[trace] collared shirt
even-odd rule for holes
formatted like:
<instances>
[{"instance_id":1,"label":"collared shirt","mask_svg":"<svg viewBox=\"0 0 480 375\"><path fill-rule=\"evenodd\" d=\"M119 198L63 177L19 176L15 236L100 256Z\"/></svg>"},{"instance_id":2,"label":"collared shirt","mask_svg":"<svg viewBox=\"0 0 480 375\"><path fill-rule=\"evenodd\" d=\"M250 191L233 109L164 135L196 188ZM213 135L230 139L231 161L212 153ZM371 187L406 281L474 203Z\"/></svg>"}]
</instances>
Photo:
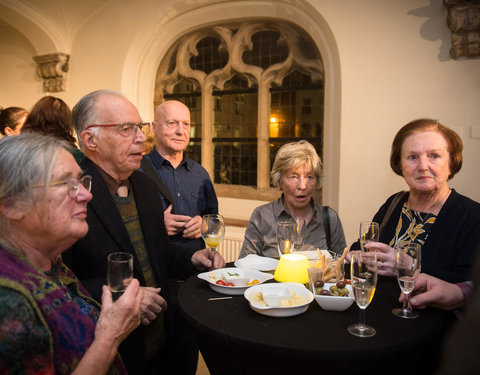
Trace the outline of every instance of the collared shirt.
<instances>
[{"instance_id":1,"label":"collared shirt","mask_svg":"<svg viewBox=\"0 0 480 375\"><path fill-rule=\"evenodd\" d=\"M159 154L156 147L152 152L145 156L151 163L167 187L174 199L174 209L171 213L182 215L186 215L191 217L218 213L218 200L211 180L207 171L198 163L184 156L182 161L175 169L169 161ZM183 238L181 233L169 238L172 243L190 243L191 246L193 240ZM166 197L160 194L164 205L165 210L171 203ZM195 246L197 250L205 247L201 238Z\"/></svg>"},{"instance_id":2,"label":"collared shirt","mask_svg":"<svg viewBox=\"0 0 480 375\"><path fill-rule=\"evenodd\" d=\"M294 220L285 207L282 194L282 197L277 200L256 208L251 217L245 235L245 239L240 254L239 258L242 258L249 254L279 258L276 235L276 229L278 221L290 220ZM313 216L307 226L304 236L304 243L301 250L327 249L327 245L325 231L322 214L321 205L316 203L312 198L311 203L314 211ZM330 220L331 242L332 251L341 254L346 246L346 242L342 225L337 213L330 207L328 211Z\"/></svg>"},{"instance_id":3,"label":"collared shirt","mask_svg":"<svg viewBox=\"0 0 480 375\"><path fill-rule=\"evenodd\" d=\"M126 186L128 192L129 187L129 183L128 179L121 181L120 183L96 164L95 164L97 168L102 176L106 184L109 191L110 191L111 195L116 195L118 191L118 189L122 186Z\"/></svg>"}]
</instances>

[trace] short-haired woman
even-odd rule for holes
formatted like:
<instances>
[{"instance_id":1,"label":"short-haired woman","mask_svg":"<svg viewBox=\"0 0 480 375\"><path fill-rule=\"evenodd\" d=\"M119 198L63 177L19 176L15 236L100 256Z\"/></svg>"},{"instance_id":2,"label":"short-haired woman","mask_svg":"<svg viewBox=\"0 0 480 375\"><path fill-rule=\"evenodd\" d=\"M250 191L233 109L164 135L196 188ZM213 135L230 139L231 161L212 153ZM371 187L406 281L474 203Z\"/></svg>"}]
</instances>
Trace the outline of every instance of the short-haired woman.
<instances>
[{"instance_id":1,"label":"short-haired woman","mask_svg":"<svg viewBox=\"0 0 480 375\"><path fill-rule=\"evenodd\" d=\"M251 217L245 234L245 238L239 258L252 254L278 258L279 254L276 236L277 222L290 220L304 222L306 226L302 231L304 235L304 242L302 250L329 249L341 255L346 245L345 238L341 222L336 212L331 207L324 207L314 201L312 196L315 190L321 188L322 168L322 162L315 149L309 142L303 141L288 143L279 148L271 172L272 183L282 191L282 195L279 199L256 208ZM329 237L330 245L326 244Z\"/></svg>"},{"instance_id":2,"label":"short-haired woman","mask_svg":"<svg viewBox=\"0 0 480 375\"><path fill-rule=\"evenodd\" d=\"M378 242L371 242L364 247L376 250L379 274L387 276L394 276L394 248L399 241L413 241L421 245L421 268L422 272L451 283L456 283L469 280L469 274L472 266L476 248L480 241L480 204L458 193L449 187L448 182L461 168L463 160L462 153L463 146L460 137L452 130L433 119L424 118L410 122L400 129L394 139L391 150L390 165L394 172L403 177L410 188L408 192L400 192L389 197L376 214L372 220L383 224Z\"/></svg>"}]
</instances>

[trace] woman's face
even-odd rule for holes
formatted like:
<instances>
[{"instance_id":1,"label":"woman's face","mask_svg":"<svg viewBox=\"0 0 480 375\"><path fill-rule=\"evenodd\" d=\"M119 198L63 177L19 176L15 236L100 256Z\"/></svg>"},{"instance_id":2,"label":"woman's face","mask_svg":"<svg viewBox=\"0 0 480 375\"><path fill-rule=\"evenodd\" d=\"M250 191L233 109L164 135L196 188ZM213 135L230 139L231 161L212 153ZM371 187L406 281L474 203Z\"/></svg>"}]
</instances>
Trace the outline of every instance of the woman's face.
<instances>
[{"instance_id":1,"label":"woman's face","mask_svg":"<svg viewBox=\"0 0 480 375\"><path fill-rule=\"evenodd\" d=\"M65 183L47 187L47 203L43 199L43 194L40 194L40 198L35 202L31 211L26 214L21 224L27 235L26 237L48 258L56 256L72 245L79 239L86 235L88 230L87 217L87 204L93 195L80 184L78 196L74 199L68 194L69 188ZM70 177L81 179L82 171L70 153L65 150L60 149L57 154L51 177L51 183L63 181Z\"/></svg>"},{"instance_id":2,"label":"woman's face","mask_svg":"<svg viewBox=\"0 0 480 375\"><path fill-rule=\"evenodd\" d=\"M311 167L305 164L303 166L285 171L282 176L281 185L287 205L293 209L302 209L308 206L315 188L316 182L316 177Z\"/></svg>"},{"instance_id":3,"label":"woman's face","mask_svg":"<svg viewBox=\"0 0 480 375\"><path fill-rule=\"evenodd\" d=\"M448 145L442 134L433 130L414 133L407 137L402 145L401 156L401 165L403 176L412 191L421 192L433 192L444 188L448 188L447 180L450 173Z\"/></svg>"}]
</instances>

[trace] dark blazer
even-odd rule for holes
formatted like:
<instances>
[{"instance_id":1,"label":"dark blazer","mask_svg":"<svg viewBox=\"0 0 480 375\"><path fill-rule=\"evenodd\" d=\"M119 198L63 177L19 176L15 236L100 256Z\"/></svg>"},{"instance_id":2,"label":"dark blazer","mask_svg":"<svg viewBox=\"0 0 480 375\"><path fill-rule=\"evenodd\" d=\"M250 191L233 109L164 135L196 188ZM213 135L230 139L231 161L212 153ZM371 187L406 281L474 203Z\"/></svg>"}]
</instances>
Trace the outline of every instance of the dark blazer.
<instances>
[{"instance_id":1,"label":"dark blazer","mask_svg":"<svg viewBox=\"0 0 480 375\"><path fill-rule=\"evenodd\" d=\"M432 228L428 238L422 247L421 272L426 273L441 279L454 283L469 280L471 270L478 246L480 242L480 204L458 193L453 188L451 193L441 209ZM387 244L393 239L403 205L408 198L409 193L405 195L396 206L381 233L379 241ZM390 196L375 215L373 221L381 223L386 212L395 195ZM351 248L360 248L355 245Z\"/></svg>"},{"instance_id":2,"label":"dark blazer","mask_svg":"<svg viewBox=\"0 0 480 375\"><path fill-rule=\"evenodd\" d=\"M92 176L92 190L93 198L88 204L87 219L89 230L86 236L79 241L63 254L64 261L73 271L97 301L101 302L102 285L106 285L107 255L112 252L120 251L135 254L134 249L115 203L100 173L94 163L86 157L80 165L85 173ZM168 238L163 219L163 207L155 184L143 173L136 171L129 177L130 188L133 192L145 243L157 281L162 290L161 295L168 301L168 277L185 278L194 272L191 262L192 251L176 251L168 246ZM143 327L139 326L121 346L120 352L128 369L129 373L140 373L144 361L143 344ZM141 285L145 285L145 281L138 262L134 257L134 277L138 279ZM165 321L168 335L171 323L168 308Z\"/></svg>"}]
</instances>

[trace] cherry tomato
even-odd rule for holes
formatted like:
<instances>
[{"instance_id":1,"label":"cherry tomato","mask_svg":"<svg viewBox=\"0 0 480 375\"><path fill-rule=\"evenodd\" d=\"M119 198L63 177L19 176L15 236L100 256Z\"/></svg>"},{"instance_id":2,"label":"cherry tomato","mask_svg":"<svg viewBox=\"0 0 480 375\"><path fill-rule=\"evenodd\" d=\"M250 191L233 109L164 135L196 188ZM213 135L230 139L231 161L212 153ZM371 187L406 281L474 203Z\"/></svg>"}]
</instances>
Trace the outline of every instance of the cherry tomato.
<instances>
[{"instance_id":1,"label":"cherry tomato","mask_svg":"<svg viewBox=\"0 0 480 375\"><path fill-rule=\"evenodd\" d=\"M228 282L230 283L225 284L228 286L235 286L234 283Z\"/></svg>"},{"instance_id":2,"label":"cherry tomato","mask_svg":"<svg viewBox=\"0 0 480 375\"><path fill-rule=\"evenodd\" d=\"M247 283L247 287L248 286L259 284L259 281L257 279L253 279L251 282Z\"/></svg>"},{"instance_id":3,"label":"cherry tomato","mask_svg":"<svg viewBox=\"0 0 480 375\"><path fill-rule=\"evenodd\" d=\"M216 283L217 285L221 285L225 286L227 284L222 280L217 280Z\"/></svg>"}]
</instances>

